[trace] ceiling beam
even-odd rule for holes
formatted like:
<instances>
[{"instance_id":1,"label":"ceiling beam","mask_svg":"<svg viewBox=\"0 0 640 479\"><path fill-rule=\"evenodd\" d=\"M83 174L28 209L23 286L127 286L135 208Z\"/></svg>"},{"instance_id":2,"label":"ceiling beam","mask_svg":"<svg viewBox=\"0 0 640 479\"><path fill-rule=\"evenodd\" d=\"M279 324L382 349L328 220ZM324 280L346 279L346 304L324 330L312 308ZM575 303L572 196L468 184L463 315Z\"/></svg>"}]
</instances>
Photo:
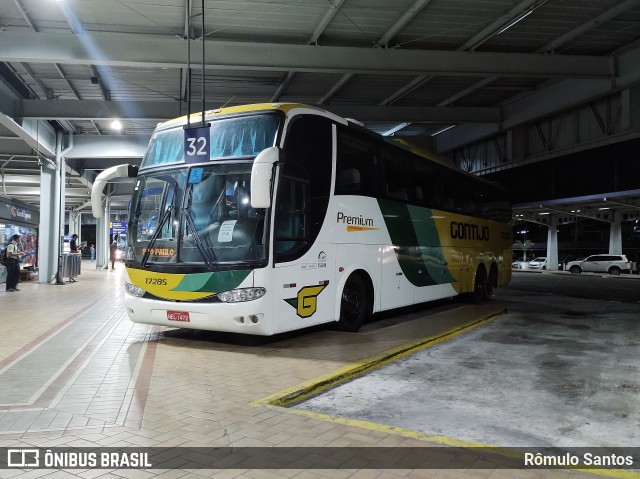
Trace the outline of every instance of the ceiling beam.
<instances>
[{"instance_id":1,"label":"ceiling beam","mask_svg":"<svg viewBox=\"0 0 640 479\"><path fill-rule=\"evenodd\" d=\"M13 196L40 196L40 186L33 187L25 186L9 186L9 184L6 188L7 195L12 197ZM65 187L65 197L80 197L87 198L89 195L89 190L84 187Z\"/></svg>"},{"instance_id":2,"label":"ceiling beam","mask_svg":"<svg viewBox=\"0 0 640 479\"><path fill-rule=\"evenodd\" d=\"M93 158L104 158L114 160L128 159L133 158L141 158L144 154L149 143L151 135L142 135L138 136L130 135L88 135L74 137L74 141L73 148L64 155L69 160Z\"/></svg>"},{"instance_id":3,"label":"ceiling beam","mask_svg":"<svg viewBox=\"0 0 640 479\"><path fill-rule=\"evenodd\" d=\"M26 11L19 0L14 0L14 2L20 14L28 25L33 31L37 32L38 30L28 15Z\"/></svg>"},{"instance_id":4,"label":"ceiling beam","mask_svg":"<svg viewBox=\"0 0 640 479\"><path fill-rule=\"evenodd\" d=\"M634 8L640 5L640 0L625 0L579 26L550 42L541 49L542 52L547 53L553 52L564 45L584 34L596 27L618 16L632 8Z\"/></svg>"},{"instance_id":5,"label":"ceiling beam","mask_svg":"<svg viewBox=\"0 0 640 479\"><path fill-rule=\"evenodd\" d=\"M336 0L330 3L331 5L320 22L319 23L307 43L308 45L316 44L319 38L337 13L341 7L345 0ZM295 75L295 72L289 71L281 81L276 91L272 96L270 101L274 102L278 100Z\"/></svg>"},{"instance_id":6,"label":"ceiling beam","mask_svg":"<svg viewBox=\"0 0 640 479\"><path fill-rule=\"evenodd\" d=\"M511 26L515 25L515 23L524 18L538 8L545 4L548 0L523 0L504 15L500 17L479 32L458 48L458 50L473 50L480 46L487 41L496 35L504 31Z\"/></svg>"},{"instance_id":7,"label":"ceiling beam","mask_svg":"<svg viewBox=\"0 0 640 479\"><path fill-rule=\"evenodd\" d=\"M462 76L493 75L505 77L612 78L612 70L607 57L584 56L555 56L513 53L379 49L352 47L329 47L264 43L208 41L205 63L209 69L235 69L255 71L294 71L336 73L423 74ZM82 35L11 32L0 32L0 61L89 65L103 65L136 67L181 68L185 67L184 40L180 38L123 34ZM199 52L192 52L194 63Z\"/></svg>"},{"instance_id":8,"label":"ceiling beam","mask_svg":"<svg viewBox=\"0 0 640 479\"><path fill-rule=\"evenodd\" d=\"M0 112L0 125L1 125L23 140L27 147L35 151L38 151L42 156L51 157L55 156L54 150L55 148L55 138L43 123L42 132L34 132L32 127L29 131L17 123L11 118ZM21 151L16 154L22 153Z\"/></svg>"},{"instance_id":9,"label":"ceiling beam","mask_svg":"<svg viewBox=\"0 0 640 479\"><path fill-rule=\"evenodd\" d=\"M393 24L377 42L377 46L385 46L424 8L432 0L416 0L414 4Z\"/></svg>"},{"instance_id":10,"label":"ceiling beam","mask_svg":"<svg viewBox=\"0 0 640 479\"><path fill-rule=\"evenodd\" d=\"M512 24L525 13L531 12L543 4L548 0L523 0L504 15L500 17L479 32L470 39L456 49L456 51L472 51L507 26ZM380 105L389 105L395 102L404 96L416 90L432 80L435 75L423 75L417 77L378 103ZM445 106L447 99L443 102L439 102L438 106Z\"/></svg>"},{"instance_id":11,"label":"ceiling beam","mask_svg":"<svg viewBox=\"0 0 640 479\"><path fill-rule=\"evenodd\" d=\"M594 28L634 7L640 5L640 0L625 0L612 8L604 12L581 25L555 39L536 51L535 53L548 53L555 52L557 49ZM445 100L439 103L438 106L446 106L487 85L498 79L497 75L486 78L471 86L457 93Z\"/></svg>"},{"instance_id":12,"label":"ceiling beam","mask_svg":"<svg viewBox=\"0 0 640 479\"><path fill-rule=\"evenodd\" d=\"M98 120L118 117L122 119L141 119L164 120L174 118L177 110L176 102L105 102L98 100L19 100L17 104L17 114L23 118L81 120ZM345 106L331 105L324 108L342 117L354 118L360 121L409 121L432 122L493 122L500 121L500 113L498 108L488 107L409 107Z\"/></svg>"},{"instance_id":13,"label":"ceiling beam","mask_svg":"<svg viewBox=\"0 0 640 479\"><path fill-rule=\"evenodd\" d=\"M454 129L443 133L437 137L437 151L441 153L453 150L521 124L536 120L587 102L594 98L600 97L612 91L612 86L610 82L603 80L598 81L578 80L566 80L535 93L521 98L502 107L503 118L501 124L495 124L493 128L488 128L484 125L461 125Z\"/></svg>"},{"instance_id":14,"label":"ceiling beam","mask_svg":"<svg viewBox=\"0 0 640 479\"><path fill-rule=\"evenodd\" d=\"M394 23L376 43L374 47L382 47L387 45L389 41L427 5L432 0L417 0L401 17L399 20ZM344 85L354 76L354 73L345 73L338 81L323 97L316 102L317 106L325 103ZM390 103L381 102L380 105L386 105Z\"/></svg>"},{"instance_id":15,"label":"ceiling beam","mask_svg":"<svg viewBox=\"0 0 640 479\"><path fill-rule=\"evenodd\" d=\"M315 44L338 12L342 6L345 0L337 0L330 2L331 6L326 12L324 16L317 26L310 38L308 42L310 44Z\"/></svg>"}]
</instances>

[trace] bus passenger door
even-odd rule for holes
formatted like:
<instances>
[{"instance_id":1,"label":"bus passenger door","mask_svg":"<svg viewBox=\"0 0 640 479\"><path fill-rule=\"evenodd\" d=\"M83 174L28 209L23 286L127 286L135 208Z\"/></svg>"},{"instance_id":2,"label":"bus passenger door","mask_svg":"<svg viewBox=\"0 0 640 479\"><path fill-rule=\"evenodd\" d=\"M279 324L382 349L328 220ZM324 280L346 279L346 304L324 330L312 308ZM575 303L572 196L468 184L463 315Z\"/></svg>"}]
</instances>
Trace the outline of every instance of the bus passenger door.
<instances>
[{"instance_id":1,"label":"bus passenger door","mask_svg":"<svg viewBox=\"0 0 640 479\"><path fill-rule=\"evenodd\" d=\"M315 207L309 193L309 183L305 180L282 176L279 183L274 225L274 291L276 296L274 312L277 331L286 331L332 321L334 317L335 287L334 283L335 265L335 245L318 238L320 226L313 223ZM326 207L321 205L323 219Z\"/></svg>"}]
</instances>

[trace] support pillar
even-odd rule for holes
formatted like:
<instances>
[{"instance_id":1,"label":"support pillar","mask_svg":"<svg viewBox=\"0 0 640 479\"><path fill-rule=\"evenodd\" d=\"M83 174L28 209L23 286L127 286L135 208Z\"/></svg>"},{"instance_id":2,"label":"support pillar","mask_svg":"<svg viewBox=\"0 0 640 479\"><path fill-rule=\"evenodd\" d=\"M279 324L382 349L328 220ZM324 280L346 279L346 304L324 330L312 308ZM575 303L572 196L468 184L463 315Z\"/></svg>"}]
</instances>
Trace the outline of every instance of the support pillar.
<instances>
[{"instance_id":1,"label":"support pillar","mask_svg":"<svg viewBox=\"0 0 640 479\"><path fill-rule=\"evenodd\" d=\"M556 215L550 217L550 224L548 225L547 246L547 252L546 254L547 262L546 269L553 271L558 270L558 219Z\"/></svg>"},{"instance_id":2,"label":"support pillar","mask_svg":"<svg viewBox=\"0 0 640 479\"><path fill-rule=\"evenodd\" d=\"M102 217L97 220L96 227L96 269L108 269L109 261L109 242L110 236L109 232L110 212L110 200L107 196L105 203Z\"/></svg>"},{"instance_id":3,"label":"support pillar","mask_svg":"<svg viewBox=\"0 0 640 479\"><path fill-rule=\"evenodd\" d=\"M38 282L43 283L49 283L54 281L58 265L58 240L60 228L59 223L59 213L58 209L59 201L59 175L55 165L56 164L44 163L41 165L40 182L40 196L41 200L38 243Z\"/></svg>"},{"instance_id":4,"label":"support pillar","mask_svg":"<svg viewBox=\"0 0 640 479\"><path fill-rule=\"evenodd\" d=\"M81 240L81 212L71 210L69 213L69 235L77 234L79 243Z\"/></svg>"},{"instance_id":5,"label":"support pillar","mask_svg":"<svg viewBox=\"0 0 640 479\"><path fill-rule=\"evenodd\" d=\"M613 211L613 221L610 227L609 250L609 254L622 254L622 243L621 220L621 216L619 211Z\"/></svg>"}]
</instances>

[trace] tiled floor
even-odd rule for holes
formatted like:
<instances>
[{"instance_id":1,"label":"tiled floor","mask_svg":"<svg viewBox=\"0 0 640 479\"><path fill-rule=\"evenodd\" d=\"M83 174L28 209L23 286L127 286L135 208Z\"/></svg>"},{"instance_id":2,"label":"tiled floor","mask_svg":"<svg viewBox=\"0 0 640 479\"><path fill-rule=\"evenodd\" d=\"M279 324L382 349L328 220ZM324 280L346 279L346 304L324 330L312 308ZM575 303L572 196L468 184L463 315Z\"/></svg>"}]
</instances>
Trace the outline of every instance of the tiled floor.
<instances>
[{"instance_id":1,"label":"tiled floor","mask_svg":"<svg viewBox=\"0 0 640 479\"><path fill-rule=\"evenodd\" d=\"M0 339L0 447L31 447L147 446L152 447L295 446L431 446L419 437L382 430L378 431L297 414L289 410L260 403L261 399L395 347L466 324L478 310L465 306L432 316L359 335L322 330L277 341L250 342L242 338L183 330L169 330L128 322L123 305L124 266L118 263L116 271L92 269L93 264L85 261L78 282L59 286L30 283L20 284L21 292L9 294L0 289L2 332ZM547 478L578 477L584 475L574 471L512 470L370 470L253 470L243 469L105 470L28 470L0 470L0 477L117 477L324 478L423 478ZM494 302L479 309L485 315L499 308Z\"/></svg>"}]
</instances>

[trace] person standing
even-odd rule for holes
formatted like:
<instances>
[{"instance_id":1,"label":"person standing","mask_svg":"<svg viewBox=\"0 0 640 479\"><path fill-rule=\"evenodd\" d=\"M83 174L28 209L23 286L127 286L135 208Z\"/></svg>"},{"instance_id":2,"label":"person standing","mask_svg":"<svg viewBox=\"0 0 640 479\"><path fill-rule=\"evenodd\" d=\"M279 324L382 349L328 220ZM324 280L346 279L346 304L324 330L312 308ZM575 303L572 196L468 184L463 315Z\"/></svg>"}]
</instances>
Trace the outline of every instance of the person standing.
<instances>
[{"instance_id":1,"label":"person standing","mask_svg":"<svg viewBox=\"0 0 640 479\"><path fill-rule=\"evenodd\" d=\"M112 270L115 269L115 262L117 251L117 241L115 240L114 239L110 246L110 259L112 267L111 268Z\"/></svg>"},{"instance_id":2,"label":"person standing","mask_svg":"<svg viewBox=\"0 0 640 479\"><path fill-rule=\"evenodd\" d=\"M95 257L96 253L95 247L92 243L90 247L91 262L93 262L95 261Z\"/></svg>"},{"instance_id":3,"label":"person standing","mask_svg":"<svg viewBox=\"0 0 640 479\"><path fill-rule=\"evenodd\" d=\"M79 253L77 245L78 236L77 234L73 234L70 243L70 252L73 253Z\"/></svg>"},{"instance_id":4,"label":"person standing","mask_svg":"<svg viewBox=\"0 0 640 479\"><path fill-rule=\"evenodd\" d=\"M19 291L17 285L19 280L20 270L19 268L20 260L24 255L20 250L19 242L20 238L20 234L14 234L11 242L7 247L7 268L6 291L11 292Z\"/></svg>"}]
</instances>

